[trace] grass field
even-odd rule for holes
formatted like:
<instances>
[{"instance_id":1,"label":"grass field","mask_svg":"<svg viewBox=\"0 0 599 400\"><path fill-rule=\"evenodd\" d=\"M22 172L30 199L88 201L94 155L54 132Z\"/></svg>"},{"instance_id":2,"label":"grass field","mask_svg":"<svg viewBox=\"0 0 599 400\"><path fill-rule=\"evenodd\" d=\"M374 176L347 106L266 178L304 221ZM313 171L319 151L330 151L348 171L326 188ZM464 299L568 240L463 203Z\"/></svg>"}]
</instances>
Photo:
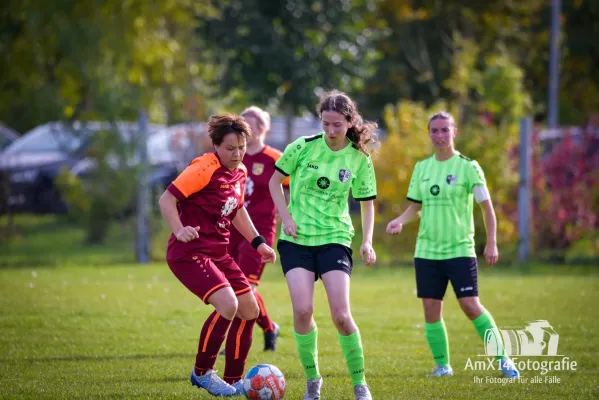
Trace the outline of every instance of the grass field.
<instances>
[{"instance_id":1,"label":"grass field","mask_svg":"<svg viewBox=\"0 0 599 400\"><path fill-rule=\"evenodd\" d=\"M210 309L183 288L163 263L148 266L114 265L101 267L21 268L0 270L0 398L209 398L207 394L191 386L187 380L193 364L200 328ZM365 350L368 382L376 399L499 398L599 398L599 324L597 308L599 301L599 277L593 269L563 268L553 270L548 267L534 273L502 272L498 269L481 271L482 302L493 314L500 327L522 327L528 320L547 319L560 335L559 353L578 363L577 370L549 372L546 376L557 376L561 383L486 383L485 378L499 376L497 372L465 370L466 360L484 352L483 346L470 322L462 315L452 293L446 299L445 318L449 332L452 362L455 373L454 378L431 379L423 376L432 368L432 360L423 334L421 308L415 296L412 272L408 269L388 269L368 270L358 265L354 274L352 299L354 316L361 329ZM297 358L292 332L292 318L286 287L277 266L267 269L262 292L270 312L282 328L278 353L262 353L262 334L257 330L247 366L262 362L278 365L287 376L289 399L302 399L304 383L303 373ZM328 311L323 287L318 283L316 297L316 319L320 330L319 345L321 373L325 376L322 399L353 399L352 390ZM523 377L545 376L533 371L523 371ZM222 359L217 361L217 370L223 371ZM475 377L482 377L483 383L474 383Z\"/></svg>"}]
</instances>

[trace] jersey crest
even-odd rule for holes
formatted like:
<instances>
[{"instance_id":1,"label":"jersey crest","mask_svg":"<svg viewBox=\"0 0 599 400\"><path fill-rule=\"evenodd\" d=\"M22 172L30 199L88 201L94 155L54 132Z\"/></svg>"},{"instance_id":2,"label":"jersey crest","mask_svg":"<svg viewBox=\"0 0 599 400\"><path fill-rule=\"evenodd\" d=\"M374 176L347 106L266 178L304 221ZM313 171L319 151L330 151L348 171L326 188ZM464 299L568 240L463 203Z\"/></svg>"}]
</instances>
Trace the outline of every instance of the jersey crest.
<instances>
[{"instance_id":1,"label":"jersey crest","mask_svg":"<svg viewBox=\"0 0 599 400\"><path fill-rule=\"evenodd\" d=\"M340 181L343 183L347 182L350 179L351 175L351 171L344 169L340 169L339 172L338 176Z\"/></svg>"},{"instance_id":2,"label":"jersey crest","mask_svg":"<svg viewBox=\"0 0 599 400\"><path fill-rule=\"evenodd\" d=\"M261 175L264 171L265 165L261 163L253 163L252 168L252 174L257 176Z\"/></svg>"}]
</instances>

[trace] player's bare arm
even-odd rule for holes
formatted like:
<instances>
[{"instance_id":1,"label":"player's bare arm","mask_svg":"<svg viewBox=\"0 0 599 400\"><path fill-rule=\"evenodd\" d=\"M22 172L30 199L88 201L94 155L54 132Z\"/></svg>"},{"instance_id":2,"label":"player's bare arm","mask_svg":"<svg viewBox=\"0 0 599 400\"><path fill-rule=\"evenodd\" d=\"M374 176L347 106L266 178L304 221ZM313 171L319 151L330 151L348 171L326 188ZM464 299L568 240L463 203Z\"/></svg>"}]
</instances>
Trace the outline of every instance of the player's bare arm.
<instances>
[{"instance_id":1,"label":"player's bare arm","mask_svg":"<svg viewBox=\"0 0 599 400\"><path fill-rule=\"evenodd\" d=\"M180 241L185 243L193 240L199 238L198 232L200 227L183 226L181 222L177 208L177 199L167 189L159 199L159 204L161 212L176 238Z\"/></svg>"},{"instance_id":2,"label":"player's bare arm","mask_svg":"<svg viewBox=\"0 0 599 400\"><path fill-rule=\"evenodd\" d=\"M485 259L487 266L493 266L498 260L498 251L496 239L496 229L497 223L496 216L491 199L490 198L479 203L483 212L483 218L486 231L486 236L487 238L484 253Z\"/></svg>"},{"instance_id":3,"label":"player's bare arm","mask_svg":"<svg viewBox=\"0 0 599 400\"><path fill-rule=\"evenodd\" d=\"M284 233L297 239L296 226L295 222L289 212L282 187L282 183L287 177L280 172L275 170L269 182L269 189L273 200L283 224L283 229Z\"/></svg>"},{"instance_id":4,"label":"player's bare arm","mask_svg":"<svg viewBox=\"0 0 599 400\"><path fill-rule=\"evenodd\" d=\"M360 202L361 210L363 241L360 250L360 256L367 266L373 265L376 261L376 254L372 246L372 241L374 225L374 200L369 200Z\"/></svg>"},{"instance_id":5,"label":"player's bare arm","mask_svg":"<svg viewBox=\"0 0 599 400\"><path fill-rule=\"evenodd\" d=\"M273 249L265 243L264 238L260 236L249 216L245 207L241 207L238 211L232 222L235 227L252 245L256 244L255 248L262 257L262 262L269 263L274 263L276 260L276 255Z\"/></svg>"},{"instance_id":6,"label":"player's bare arm","mask_svg":"<svg viewBox=\"0 0 599 400\"><path fill-rule=\"evenodd\" d=\"M421 203L417 203L411 202L407 209L398 217L389 222L385 231L389 234L396 235L402 232L403 225L407 224L416 220L421 217Z\"/></svg>"}]
</instances>

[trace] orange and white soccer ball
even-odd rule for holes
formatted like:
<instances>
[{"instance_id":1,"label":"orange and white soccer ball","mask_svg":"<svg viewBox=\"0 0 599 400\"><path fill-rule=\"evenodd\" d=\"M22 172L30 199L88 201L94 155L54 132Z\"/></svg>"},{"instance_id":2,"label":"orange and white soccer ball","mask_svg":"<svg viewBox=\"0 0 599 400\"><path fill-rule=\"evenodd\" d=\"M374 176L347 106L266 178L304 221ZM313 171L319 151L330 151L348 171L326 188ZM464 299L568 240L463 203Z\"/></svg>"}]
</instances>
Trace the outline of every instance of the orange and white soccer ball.
<instances>
[{"instance_id":1,"label":"orange and white soccer ball","mask_svg":"<svg viewBox=\"0 0 599 400\"><path fill-rule=\"evenodd\" d=\"M279 400L284 398L286 387L286 383L283 373L275 366L267 364L258 364L248 370L243 382L244 393L249 400Z\"/></svg>"}]
</instances>

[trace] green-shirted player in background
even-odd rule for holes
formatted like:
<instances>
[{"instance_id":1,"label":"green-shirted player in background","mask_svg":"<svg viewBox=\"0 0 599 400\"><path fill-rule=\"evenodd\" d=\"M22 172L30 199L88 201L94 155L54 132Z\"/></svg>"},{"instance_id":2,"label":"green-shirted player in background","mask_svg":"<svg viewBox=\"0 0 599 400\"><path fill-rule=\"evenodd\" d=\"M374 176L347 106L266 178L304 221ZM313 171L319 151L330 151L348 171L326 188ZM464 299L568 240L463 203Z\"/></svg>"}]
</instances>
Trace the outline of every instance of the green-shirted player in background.
<instances>
[{"instance_id":1,"label":"green-shirted player in background","mask_svg":"<svg viewBox=\"0 0 599 400\"><path fill-rule=\"evenodd\" d=\"M323 280L333 321L338 331L338 338L354 387L355 400L371 400L372 396L365 380L363 350L359 330L351 315L349 298L350 278L353 266L351 245L354 231L348 208L349 192L361 205L363 239L359 254L368 266L377 260L372 245L376 183L373 165L366 146L373 140L376 123L364 123L353 101L342 92L334 91L326 94L317 109L325 132L309 137L302 137L289 144L275 166L275 171L269 183L272 197L283 223L283 227L278 246L282 267L287 281L293 308L295 336L299 357L307 378L305 400L319 399L322 380L318 364L317 339L318 332L313 316L314 283L319 278ZM289 207L285 203L281 184L287 176L291 177Z\"/></svg>"},{"instance_id":2,"label":"green-shirted player in background","mask_svg":"<svg viewBox=\"0 0 599 400\"><path fill-rule=\"evenodd\" d=\"M449 280L463 311L472 321L476 330L484 341L487 330L493 330L499 341L501 336L491 315L480 303L478 295L478 268L474 240L473 197L482 208L487 235L484 257L489 267L498 261L498 251L496 243L496 218L482 169L477 162L464 157L454 147L454 139L457 132L454 119L449 113L440 112L429 118L428 129L435 151L434 155L417 163L412 175L407 197L411 204L402 215L390 222L387 227L387 233L395 235L400 233L404 224L414 221L421 215L414 260L416 276L417 296L422 299L425 318L425 334L437 366L429 376L453 376L450 360L447 331L442 316L442 304ZM520 376L513 363L500 347L497 358L503 375L510 378L516 378Z\"/></svg>"}]
</instances>

